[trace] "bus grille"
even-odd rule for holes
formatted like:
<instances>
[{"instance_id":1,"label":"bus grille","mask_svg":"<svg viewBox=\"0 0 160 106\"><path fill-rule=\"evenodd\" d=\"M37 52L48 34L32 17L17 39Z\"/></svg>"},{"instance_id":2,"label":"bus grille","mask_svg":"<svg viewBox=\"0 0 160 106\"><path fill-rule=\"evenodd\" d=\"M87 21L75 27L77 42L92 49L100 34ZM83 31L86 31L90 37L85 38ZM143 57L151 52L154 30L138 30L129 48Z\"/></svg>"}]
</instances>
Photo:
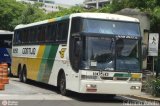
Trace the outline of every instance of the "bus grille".
<instances>
[{"instance_id":1,"label":"bus grille","mask_svg":"<svg viewBox=\"0 0 160 106\"><path fill-rule=\"evenodd\" d=\"M114 77L99 77L103 80L118 80L122 81L126 81L130 78L126 78Z\"/></svg>"},{"instance_id":2,"label":"bus grille","mask_svg":"<svg viewBox=\"0 0 160 106\"><path fill-rule=\"evenodd\" d=\"M113 80L113 77L101 77L101 79L106 80Z\"/></svg>"}]
</instances>

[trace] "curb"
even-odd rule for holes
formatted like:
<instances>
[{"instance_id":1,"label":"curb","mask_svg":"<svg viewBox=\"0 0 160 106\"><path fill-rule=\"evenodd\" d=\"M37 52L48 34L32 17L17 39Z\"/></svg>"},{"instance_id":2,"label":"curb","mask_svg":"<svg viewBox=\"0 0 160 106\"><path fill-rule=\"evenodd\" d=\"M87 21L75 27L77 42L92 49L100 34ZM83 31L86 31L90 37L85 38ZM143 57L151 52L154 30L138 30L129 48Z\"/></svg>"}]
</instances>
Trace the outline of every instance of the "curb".
<instances>
[{"instance_id":1,"label":"curb","mask_svg":"<svg viewBox=\"0 0 160 106\"><path fill-rule=\"evenodd\" d=\"M132 95L133 96L128 96L130 97L141 100L150 101L155 101L160 102L160 98L155 98L157 97L153 98L155 97L151 98L153 97L146 97L142 96Z\"/></svg>"}]
</instances>

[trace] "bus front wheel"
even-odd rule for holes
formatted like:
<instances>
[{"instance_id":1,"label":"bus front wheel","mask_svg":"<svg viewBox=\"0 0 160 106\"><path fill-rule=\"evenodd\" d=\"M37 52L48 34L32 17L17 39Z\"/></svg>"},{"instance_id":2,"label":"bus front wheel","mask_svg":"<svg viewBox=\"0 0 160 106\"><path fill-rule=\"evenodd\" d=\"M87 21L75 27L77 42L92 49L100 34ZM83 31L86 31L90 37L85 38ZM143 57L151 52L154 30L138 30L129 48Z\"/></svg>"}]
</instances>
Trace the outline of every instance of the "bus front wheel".
<instances>
[{"instance_id":1,"label":"bus front wheel","mask_svg":"<svg viewBox=\"0 0 160 106\"><path fill-rule=\"evenodd\" d=\"M61 73L59 84L59 89L61 94L63 95L67 95L66 84L66 80L64 72L62 75Z\"/></svg>"}]
</instances>

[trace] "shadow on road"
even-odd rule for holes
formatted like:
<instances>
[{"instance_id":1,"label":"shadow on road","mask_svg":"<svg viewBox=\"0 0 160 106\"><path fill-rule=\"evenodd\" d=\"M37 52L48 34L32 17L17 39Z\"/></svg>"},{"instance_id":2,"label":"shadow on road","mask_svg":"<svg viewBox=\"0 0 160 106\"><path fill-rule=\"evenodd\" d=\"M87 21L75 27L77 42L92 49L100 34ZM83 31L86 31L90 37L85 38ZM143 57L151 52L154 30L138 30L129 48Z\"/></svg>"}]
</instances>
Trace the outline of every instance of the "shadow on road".
<instances>
[{"instance_id":1,"label":"shadow on road","mask_svg":"<svg viewBox=\"0 0 160 106\"><path fill-rule=\"evenodd\" d=\"M97 103L98 102L102 102L107 103L105 102L110 103L114 103L112 102L117 103L122 103L123 102L122 98L120 98L115 95L113 96L114 95L109 95L95 94L79 94L74 92L70 92L70 95L67 96L73 99L75 99L79 101L88 102L93 102L91 103L96 102Z\"/></svg>"},{"instance_id":2,"label":"shadow on road","mask_svg":"<svg viewBox=\"0 0 160 106\"><path fill-rule=\"evenodd\" d=\"M39 82L34 81L32 80L28 80L27 78L27 83L25 83L36 87L37 87L41 88L52 91L58 93L58 89L54 86L47 84ZM12 81L19 82L20 82L20 81L16 79L12 79ZM15 76L14 78L16 78ZM22 82L21 81L21 83L22 83Z\"/></svg>"},{"instance_id":3,"label":"shadow on road","mask_svg":"<svg viewBox=\"0 0 160 106\"><path fill-rule=\"evenodd\" d=\"M106 95L90 94L80 94L75 92L67 91L69 92L69 96L68 94L67 97L72 98L74 100L76 100L82 102L94 102L109 103L123 103L124 99L119 96L113 95ZM28 79L27 84L38 87L48 90L52 91L58 94L59 94L59 89L58 91L57 87L43 83L34 81L33 80L29 80ZM16 79L14 80L13 78L13 81L19 82L20 81Z\"/></svg>"}]
</instances>

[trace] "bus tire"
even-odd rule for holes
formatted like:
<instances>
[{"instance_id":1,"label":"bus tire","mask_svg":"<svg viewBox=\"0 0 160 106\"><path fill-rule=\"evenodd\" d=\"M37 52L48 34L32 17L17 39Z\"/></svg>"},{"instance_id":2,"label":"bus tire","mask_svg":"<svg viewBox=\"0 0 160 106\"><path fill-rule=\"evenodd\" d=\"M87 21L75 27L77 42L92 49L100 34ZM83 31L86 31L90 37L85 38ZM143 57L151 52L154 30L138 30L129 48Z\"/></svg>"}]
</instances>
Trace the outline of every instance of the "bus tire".
<instances>
[{"instance_id":1,"label":"bus tire","mask_svg":"<svg viewBox=\"0 0 160 106\"><path fill-rule=\"evenodd\" d=\"M13 77L12 71L11 70L11 66L9 66L8 75L9 77Z\"/></svg>"},{"instance_id":2,"label":"bus tire","mask_svg":"<svg viewBox=\"0 0 160 106\"><path fill-rule=\"evenodd\" d=\"M22 82L26 83L27 81L27 71L26 66L23 66L22 75Z\"/></svg>"},{"instance_id":3,"label":"bus tire","mask_svg":"<svg viewBox=\"0 0 160 106\"><path fill-rule=\"evenodd\" d=\"M21 65L19 65L18 68L18 77L20 82L23 82L22 73Z\"/></svg>"},{"instance_id":4,"label":"bus tire","mask_svg":"<svg viewBox=\"0 0 160 106\"><path fill-rule=\"evenodd\" d=\"M59 88L61 95L65 96L66 95L67 95L66 85L66 81L65 74L63 72L60 76L59 83Z\"/></svg>"}]
</instances>

